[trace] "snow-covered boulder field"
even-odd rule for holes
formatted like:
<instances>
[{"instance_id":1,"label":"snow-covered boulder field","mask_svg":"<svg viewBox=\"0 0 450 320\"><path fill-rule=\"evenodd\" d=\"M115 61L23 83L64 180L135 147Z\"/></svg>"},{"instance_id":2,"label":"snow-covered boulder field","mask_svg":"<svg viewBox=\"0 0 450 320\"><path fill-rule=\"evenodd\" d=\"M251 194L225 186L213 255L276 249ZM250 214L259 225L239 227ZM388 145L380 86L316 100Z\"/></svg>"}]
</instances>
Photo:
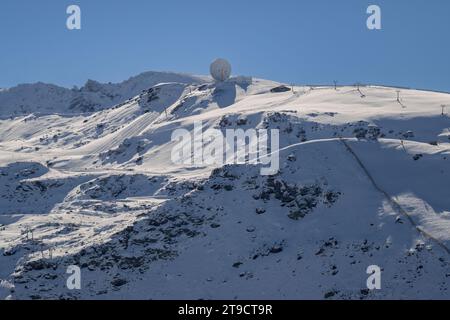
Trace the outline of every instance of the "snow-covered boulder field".
<instances>
[{"instance_id":1,"label":"snow-covered boulder field","mask_svg":"<svg viewBox=\"0 0 450 320\"><path fill-rule=\"evenodd\" d=\"M167 73L147 72L119 84L103 84L90 80L82 88L67 89L41 83L0 90L0 299L413 299L450 299L450 94L376 86L309 87L291 86L262 79L234 78L218 85L206 77ZM225 132L230 129L278 129L280 149L275 151L279 159L279 169L272 175L261 175L261 164L244 163L191 165L172 161L172 133L177 129L191 130L198 121L206 128ZM381 289L367 289L367 267L377 265L381 271ZM68 266L78 266L81 271L81 290L67 288Z\"/></svg>"}]
</instances>

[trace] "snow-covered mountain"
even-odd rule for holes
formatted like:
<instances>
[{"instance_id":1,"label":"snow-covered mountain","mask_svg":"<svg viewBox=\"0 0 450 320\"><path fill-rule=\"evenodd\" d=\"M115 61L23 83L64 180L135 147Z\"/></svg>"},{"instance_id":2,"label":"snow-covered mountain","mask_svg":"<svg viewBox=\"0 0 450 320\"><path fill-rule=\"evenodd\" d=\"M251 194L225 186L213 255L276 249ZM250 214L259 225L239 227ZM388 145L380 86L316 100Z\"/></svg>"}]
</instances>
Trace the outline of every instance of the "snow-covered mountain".
<instances>
[{"instance_id":1,"label":"snow-covered mountain","mask_svg":"<svg viewBox=\"0 0 450 320\"><path fill-rule=\"evenodd\" d=\"M397 88L374 86L312 87L288 86L268 80L235 78L218 85L206 77L161 73L145 73L119 84L102 84L89 80L82 89L67 89L45 84L23 85L0 92L0 294L2 298L27 299L65 298L112 299L186 299L295 299L308 298L329 299L450 298L450 118L442 105L450 105L450 94L402 89L397 100ZM192 166L171 162L173 146L171 135L175 129L191 129L200 120L207 129L278 129L280 134L280 169L274 176L261 176L260 165L246 164ZM66 268L72 264L81 267L82 290L68 290ZM371 264L382 268L381 290L367 290L367 270Z\"/></svg>"},{"instance_id":2,"label":"snow-covered mountain","mask_svg":"<svg viewBox=\"0 0 450 320\"><path fill-rule=\"evenodd\" d=\"M0 90L0 118L13 117L28 114L70 114L94 112L122 103L159 83L174 82L189 84L196 84L204 82L204 78L193 76L180 74L159 72L146 72L119 83L111 83L103 84L93 80L88 80L82 88L77 88L69 89L45 83L25 84L13 88Z\"/></svg>"}]
</instances>

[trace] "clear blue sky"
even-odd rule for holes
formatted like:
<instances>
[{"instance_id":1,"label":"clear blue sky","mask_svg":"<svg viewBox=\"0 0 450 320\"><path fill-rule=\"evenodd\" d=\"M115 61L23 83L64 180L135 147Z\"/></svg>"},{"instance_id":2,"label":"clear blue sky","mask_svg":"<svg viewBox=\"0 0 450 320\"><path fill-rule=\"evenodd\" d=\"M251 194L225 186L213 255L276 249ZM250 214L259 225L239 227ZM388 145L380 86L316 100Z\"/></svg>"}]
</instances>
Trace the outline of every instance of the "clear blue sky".
<instances>
[{"instance_id":1,"label":"clear blue sky","mask_svg":"<svg viewBox=\"0 0 450 320\"><path fill-rule=\"evenodd\" d=\"M450 91L450 0L397 0L393 1L337 0L283 0L189 0L83 0L79 1L53 0L0 0L0 87L9 87L20 83L41 81L67 86L82 84L88 79L117 82L144 71L175 71L207 75L210 62L217 57L227 58L233 64L233 74L249 75L292 83L330 83L335 79L342 83L377 83L417 87ZM82 31L70 31L66 29L66 7L71 4L80 5L82 12ZM378 4L382 10L382 31L369 31L366 27L366 10L369 4Z\"/></svg>"}]
</instances>

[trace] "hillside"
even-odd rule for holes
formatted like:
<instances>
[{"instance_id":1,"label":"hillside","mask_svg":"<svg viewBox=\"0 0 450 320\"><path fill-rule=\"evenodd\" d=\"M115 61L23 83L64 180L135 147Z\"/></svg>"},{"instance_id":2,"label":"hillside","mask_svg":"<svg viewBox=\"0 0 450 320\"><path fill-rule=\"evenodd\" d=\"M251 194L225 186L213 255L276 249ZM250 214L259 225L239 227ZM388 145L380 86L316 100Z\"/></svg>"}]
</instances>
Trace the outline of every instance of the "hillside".
<instances>
[{"instance_id":1,"label":"hillside","mask_svg":"<svg viewBox=\"0 0 450 320\"><path fill-rule=\"evenodd\" d=\"M111 299L129 298L136 299L389 299L393 298L450 299L450 126L449 109L442 115L441 105L450 105L450 94L378 86L306 87L286 87L270 80L237 78L218 84L205 77L162 73L145 73L119 84L102 84L89 80L82 89L67 89L45 84L23 85L0 92L0 297L15 299ZM192 130L200 121L206 129L252 129L279 130L280 140L278 172L270 176L260 175L261 164L193 165L174 163L171 158L174 145L171 136L175 129ZM382 267L382 290L368 291L366 270L371 264ZM82 269L82 290L68 290L66 268L76 264Z\"/></svg>"}]
</instances>

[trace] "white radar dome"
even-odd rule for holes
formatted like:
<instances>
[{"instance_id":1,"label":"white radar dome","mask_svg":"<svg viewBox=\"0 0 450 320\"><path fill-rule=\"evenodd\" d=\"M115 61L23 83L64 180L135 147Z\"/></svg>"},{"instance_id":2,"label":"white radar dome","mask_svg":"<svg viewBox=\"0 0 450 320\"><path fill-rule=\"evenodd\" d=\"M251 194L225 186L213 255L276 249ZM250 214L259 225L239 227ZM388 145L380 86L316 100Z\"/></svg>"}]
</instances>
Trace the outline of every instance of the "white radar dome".
<instances>
[{"instance_id":1,"label":"white radar dome","mask_svg":"<svg viewBox=\"0 0 450 320\"><path fill-rule=\"evenodd\" d=\"M231 75L231 66L229 62L224 59L218 59L214 60L210 67L210 71L211 75L216 81L221 82L226 81Z\"/></svg>"}]
</instances>

